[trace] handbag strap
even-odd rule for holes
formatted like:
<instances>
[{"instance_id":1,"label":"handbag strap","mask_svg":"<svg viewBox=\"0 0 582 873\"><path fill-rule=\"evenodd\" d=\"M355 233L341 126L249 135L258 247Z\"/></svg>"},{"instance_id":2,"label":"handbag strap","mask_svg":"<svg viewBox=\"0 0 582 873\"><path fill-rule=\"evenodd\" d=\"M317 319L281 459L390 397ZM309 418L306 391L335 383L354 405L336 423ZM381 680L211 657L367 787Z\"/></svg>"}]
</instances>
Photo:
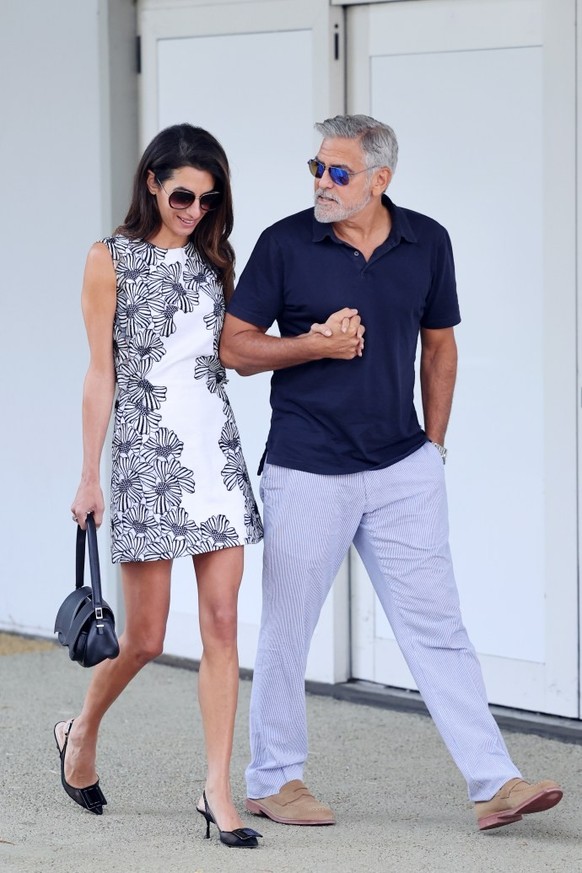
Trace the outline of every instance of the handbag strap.
<instances>
[{"instance_id":1,"label":"handbag strap","mask_svg":"<svg viewBox=\"0 0 582 873\"><path fill-rule=\"evenodd\" d=\"M93 606L95 610L102 609L102 597L97 537L94 518L91 512L86 519L86 530L77 527L76 555L76 588L82 588L84 583L85 551L86 542L88 542L89 563Z\"/></svg>"}]
</instances>

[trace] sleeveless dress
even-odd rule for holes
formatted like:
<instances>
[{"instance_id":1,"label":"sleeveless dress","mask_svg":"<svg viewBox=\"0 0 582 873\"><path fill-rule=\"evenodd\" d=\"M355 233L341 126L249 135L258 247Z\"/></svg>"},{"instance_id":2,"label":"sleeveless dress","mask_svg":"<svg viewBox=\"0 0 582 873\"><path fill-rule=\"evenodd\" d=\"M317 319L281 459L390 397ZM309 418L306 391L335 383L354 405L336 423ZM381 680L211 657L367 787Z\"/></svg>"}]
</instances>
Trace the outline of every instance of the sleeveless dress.
<instances>
[{"instance_id":1,"label":"sleeveless dress","mask_svg":"<svg viewBox=\"0 0 582 873\"><path fill-rule=\"evenodd\" d=\"M226 373L218 358L218 346L225 308L222 287L216 273L201 258L191 241L183 248L165 250L142 240L131 240L119 235L102 240L112 255L117 279L117 302L113 331L113 347L117 386L112 451L111 502L111 538L113 562L143 561L173 558L258 542L262 537L262 525L241 448L239 433L225 390Z\"/></svg>"}]
</instances>

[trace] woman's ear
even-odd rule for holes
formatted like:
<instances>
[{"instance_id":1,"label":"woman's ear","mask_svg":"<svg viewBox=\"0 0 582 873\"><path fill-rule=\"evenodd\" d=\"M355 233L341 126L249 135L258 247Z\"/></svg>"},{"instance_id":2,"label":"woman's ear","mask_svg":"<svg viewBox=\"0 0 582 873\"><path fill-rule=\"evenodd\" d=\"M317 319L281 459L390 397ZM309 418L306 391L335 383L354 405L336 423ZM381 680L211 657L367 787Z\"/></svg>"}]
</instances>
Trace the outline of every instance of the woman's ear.
<instances>
[{"instance_id":1,"label":"woman's ear","mask_svg":"<svg viewBox=\"0 0 582 873\"><path fill-rule=\"evenodd\" d=\"M159 190L159 186L157 182L156 178L152 170L147 170L146 183L149 191L152 195L156 195Z\"/></svg>"}]
</instances>

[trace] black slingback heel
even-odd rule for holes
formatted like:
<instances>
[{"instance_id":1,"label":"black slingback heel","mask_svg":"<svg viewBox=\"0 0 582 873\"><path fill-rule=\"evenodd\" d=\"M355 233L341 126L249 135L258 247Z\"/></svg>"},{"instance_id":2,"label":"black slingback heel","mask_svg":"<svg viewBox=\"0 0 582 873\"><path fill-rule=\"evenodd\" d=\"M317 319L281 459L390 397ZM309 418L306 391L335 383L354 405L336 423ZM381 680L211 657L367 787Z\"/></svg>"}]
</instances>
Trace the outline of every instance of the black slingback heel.
<instances>
[{"instance_id":1,"label":"black slingback heel","mask_svg":"<svg viewBox=\"0 0 582 873\"><path fill-rule=\"evenodd\" d=\"M62 749L60 748L57 736L56 727L63 722L55 723L54 732L55 740L60 757L61 767L61 781L64 789L70 798L85 809L97 815L101 815L103 811L103 806L108 803L99 786L99 780L92 785L82 788L76 788L72 786L66 781L65 774L65 758L69 735L73 722L71 719L65 732L65 739Z\"/></svg>"},{"instance_id":2,"label":"black slingback heel","mask_svg":"<svg viewBox=\"0 0 582 873\"><path fill-rule=\"evenodd\" d=\"M206 819L206 838L210 838L210 823L212 823L218 828L220 841L224 844L230 847L245 848L254 848L258 847L258 842L257 837L263 837L260 833L250 828L241 828L231 831L222 831L219 826L209 806L205 792L203 791L204 810L196 807L197 811Z\"/></svg>"}]
</instances>

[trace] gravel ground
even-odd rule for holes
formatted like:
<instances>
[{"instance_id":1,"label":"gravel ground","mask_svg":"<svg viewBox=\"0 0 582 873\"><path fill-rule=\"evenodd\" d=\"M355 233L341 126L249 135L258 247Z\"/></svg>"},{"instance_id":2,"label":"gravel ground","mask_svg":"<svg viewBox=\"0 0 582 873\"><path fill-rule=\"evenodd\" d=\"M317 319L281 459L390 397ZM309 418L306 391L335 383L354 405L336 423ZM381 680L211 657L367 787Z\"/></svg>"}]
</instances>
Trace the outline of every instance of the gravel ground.
<instances>
[{"instance_id":1,"label":"gravel ground","mask_svg":"<svg viewBox=\"0 0 582 873\"><path fill-rule=\"evenodd\" d=\"M214 827L209 841L204 839L204 821L194 810L205 772L202 731L196 700L197 673L160 664L148 665L133 682L103 721L98 764L102 787L110 802L101 818L85 812L68 799L59 783L59 761L52 734L54 723L77 713L90 673L69 661L65 651L51 642L21 639L0 633L0 870L4 873L262 873L376 873L534 873L582 870L582 746L511 732L506 737L511 753L527 778L555 778L564 785L565 799L554 809L489 833L478 833L463 782L428 717L313 696L308 697L311 751L306 780L312 791L336 809L338 824L327 828L287 827L244 813L245 822L265 835L258 850L242 852L220 845ZM248 757L247 718L250 684L242 680L232 768L235 803L244 809L243 771Z\"/></svg>"}]
</instances>

